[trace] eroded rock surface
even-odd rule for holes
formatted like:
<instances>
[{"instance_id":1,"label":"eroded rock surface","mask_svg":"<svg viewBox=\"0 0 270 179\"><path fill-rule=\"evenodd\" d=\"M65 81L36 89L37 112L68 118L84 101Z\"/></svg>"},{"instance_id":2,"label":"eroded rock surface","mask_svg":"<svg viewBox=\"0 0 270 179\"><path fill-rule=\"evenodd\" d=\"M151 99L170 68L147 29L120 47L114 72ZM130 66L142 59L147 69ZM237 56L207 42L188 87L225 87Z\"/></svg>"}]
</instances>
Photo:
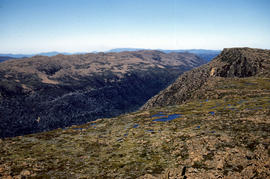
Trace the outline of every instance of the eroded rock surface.
<instances>
[{"instance_id":1,"label":"eroded rock surface","mask_svg":"<svg viewBox=\"0 0 270 179\"><path fill-rule=\"evenodd\" d=\"M210 91L209 83L213 83L217 82L220 78L218 77L229 78L241 78L254 76L263 77L270 77L270 50L255 49L249 48L231 48L229 49L225 49L214 59L210 63L184 73L172 84L155 96L150 99L141 109L149 109L153 107L172 105L181 104L194 98L198 98L198 94L200 93L199 97L200 96L205 96L202 88L206 89L207 87Z\"/></svg>"}]
</instances>

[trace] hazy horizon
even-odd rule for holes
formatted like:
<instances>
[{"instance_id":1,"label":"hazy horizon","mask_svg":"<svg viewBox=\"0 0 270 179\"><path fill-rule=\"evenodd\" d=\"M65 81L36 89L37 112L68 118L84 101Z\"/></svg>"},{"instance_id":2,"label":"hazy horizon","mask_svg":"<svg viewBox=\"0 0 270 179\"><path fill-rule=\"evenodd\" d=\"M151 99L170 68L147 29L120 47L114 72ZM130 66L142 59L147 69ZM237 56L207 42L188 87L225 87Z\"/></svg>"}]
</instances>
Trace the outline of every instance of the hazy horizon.
<instances>
[{"instance_id":1,"label":"hazy horizon","mask_svg":"<svg viewBox=\"0 0 270 179\"><path fill-rule=\"evenodd\" d=\"M112 50L117 50L127 49L127 51L133 49L137 51L137 49L140 50L155 50L159 51L159 50L163 51L170 50L181 50L186 51L197 50L201 50L218 51L222 51L223 49L224 48L220 49L158 49L142 48L134 48L122 47L124 48L118 47L120 48L114 48L106 50L95 51L77 51L73 52L61 51L41 51L33 53L10 53L0 52L0 54L8 54L17 55L22 54L29 55L33 55L47 53L66 53L71 54L88 53L95 53L104 52L106 53L111 51ZM243 47L238 47L241 48ZM124 51L126 50L122 50Z\"/></svg>"},{"instance_id":2,"label":"hazy horizon","mask_svg":"<svg viewBox=\"0 0 270 179\"><path fill-rule=\"evenodd\" d=\"M0 48L0 53L27 54L31 54L56 51L69 53L82 52L105 51L116 48L129 48L162 49L176 50L181 49L199 49L222 50L223 48L240 47L245 47L270 49L270 37L269 33L270 25L270 16L269 12L270 6L270 1L266 0L223 0L217 1L207 0L203 1L195 0L186 1L180 0L150 0L146 1L140 0L134 1L114 0L95 0L91 1L83 0L61 0L57 1L49 0L0 0L0 37L1 41Z\"/></svg>"}]
</instances>

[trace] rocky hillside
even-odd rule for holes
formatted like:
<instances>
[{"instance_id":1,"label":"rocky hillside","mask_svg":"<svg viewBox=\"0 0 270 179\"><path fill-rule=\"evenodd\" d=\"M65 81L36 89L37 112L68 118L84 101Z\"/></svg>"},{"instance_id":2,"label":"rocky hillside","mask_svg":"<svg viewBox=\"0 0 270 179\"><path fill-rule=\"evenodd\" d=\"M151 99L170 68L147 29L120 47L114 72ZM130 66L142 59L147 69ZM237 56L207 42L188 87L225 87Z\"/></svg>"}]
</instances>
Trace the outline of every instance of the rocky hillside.
<instances>
[{"instance_id":1,"label":"rocky hillside","mask_svg":"<svg viewBox=\"0 0 270 179\"><path fill-rule=\"evenodd\" d=\"M156 179L161 178L171 179L200 178L269 178L270 172L270 83L269 68L269 51L264 50L243 48L245 49L226 49L211 63L181 75L175 83L159 94L167 95L160 97L161 101L156 100L158 107L126 114L113 118L104 118L81 125L76 125L63 129L58 129L47 132L7 138L0 140L0 178L124 178ZM161 107L165 102L171 106ZM171 105L175 103L182 103L177 105Z\"/></svg>"},{"instance_id":2,"label":"rocky hillside","mask_svg":"<svg viewBox=\"0 0 270 179\"><path fill-rule=\"evenodd\" d=\"M270 78L255 77L243 78L227 78L219 77L218 85L210 86L205 92L211 96L220 95L219 99L211 99L205 98L191 100L184 104L135 112L108 119L102 119L82 125L35 134L2 139L0 143L0 178L106 178L176 179L191 178L269 178L270 170Z\"/></svg>"},{"instance_id":3,"label":"rocky hillside","mask_svg":"<svg viewBox=\"0 0 270 179\"><path fill-rule=\"evenodd\" d=\"M36 56L19 60L11 60L0 63L0 137L4 137L20 135L49 130L74 124L80 124L103 117L110 117L136 110L150 98L166 87L176 79L178 75L185 71L203 64L205 61L192 54L186 53L171 53L167 54L157 51L140 51L136 52L106 53L76 55L59 55L51 57L43 56Z\"/></svg>"},{"instance_id":4,"label":"rocky hillside","mask_svg":"<svg viewBox=\"0 0 270 179\"><path fill-rule=\"evenodd\" d=\"M15 59L15 58L7 56L0 56L0 63L10 59Z\"/></svg>"},{"instance_id":5,"label":"rocky hillside","mask_svg":"<svg viewBox=\"0 0 270 179\"><path fill-rule=\"evenodd\" d=\"M172 84L167 88L155 96L150 99L141 109L149 109L153 107L166 106L170 105L181 104L186 101L194 99L208 98L214 99L218 99L222 97L222 93L215 93L215 95L212 93L206 93L206 91L214 91L216 85L219 85L220 76L229 80L232 78L257 77L270 77L270 50L255 49L249 48L232 48L230 49L224 49L220 55L207 64L187 72L182 75Z\"/></svg>"}]
</instances>

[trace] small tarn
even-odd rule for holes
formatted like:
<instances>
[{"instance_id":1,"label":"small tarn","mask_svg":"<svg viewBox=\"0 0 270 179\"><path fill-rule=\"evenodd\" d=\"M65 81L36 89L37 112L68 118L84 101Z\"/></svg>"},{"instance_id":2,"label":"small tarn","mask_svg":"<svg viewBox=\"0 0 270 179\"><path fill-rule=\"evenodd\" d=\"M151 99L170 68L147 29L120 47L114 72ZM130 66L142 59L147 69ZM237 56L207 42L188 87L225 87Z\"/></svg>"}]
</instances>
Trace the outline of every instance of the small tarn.
<instances>
[{"instance_id":1,"label":"small tarn","mask_svg":"<svg viewBox=\"0 0 270 179\"><path fill-rule=\"evenodd\" d=\"M161 118L155 119L152 121L161 122L165 122L170 121L174 119L178 118L182 115L178 114L171 114L170 116L169 114L167 118Z\"/></svg>"}]
</instances>

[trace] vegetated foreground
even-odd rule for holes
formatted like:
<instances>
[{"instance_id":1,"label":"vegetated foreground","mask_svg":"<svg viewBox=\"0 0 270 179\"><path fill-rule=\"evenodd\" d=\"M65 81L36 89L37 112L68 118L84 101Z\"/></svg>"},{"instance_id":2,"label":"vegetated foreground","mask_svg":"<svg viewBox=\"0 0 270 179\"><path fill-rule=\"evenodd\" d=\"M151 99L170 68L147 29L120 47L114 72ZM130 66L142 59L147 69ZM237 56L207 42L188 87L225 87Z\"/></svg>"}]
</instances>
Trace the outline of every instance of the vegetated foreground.
<instances>
[{"instance_id":1,"label":"vegetated foreground","mask_svg":"<svg viewBox=\"0 0 270 179\"><path fill-rule=\"evenodd\" d=\"M270 95L270 78L257 77L241 78L233 78L213 77L211 91L204 91L208 93L217 93L207 98L199 98L188 102L184 104L144 110L120 116L116 118L104 119L78 126L41 133L3 139L0 144L0 176L4 178L10 176L89 178L210 178L226 177L243 178L267 178L270 174Z\"/></svg>"}]
</instances>

